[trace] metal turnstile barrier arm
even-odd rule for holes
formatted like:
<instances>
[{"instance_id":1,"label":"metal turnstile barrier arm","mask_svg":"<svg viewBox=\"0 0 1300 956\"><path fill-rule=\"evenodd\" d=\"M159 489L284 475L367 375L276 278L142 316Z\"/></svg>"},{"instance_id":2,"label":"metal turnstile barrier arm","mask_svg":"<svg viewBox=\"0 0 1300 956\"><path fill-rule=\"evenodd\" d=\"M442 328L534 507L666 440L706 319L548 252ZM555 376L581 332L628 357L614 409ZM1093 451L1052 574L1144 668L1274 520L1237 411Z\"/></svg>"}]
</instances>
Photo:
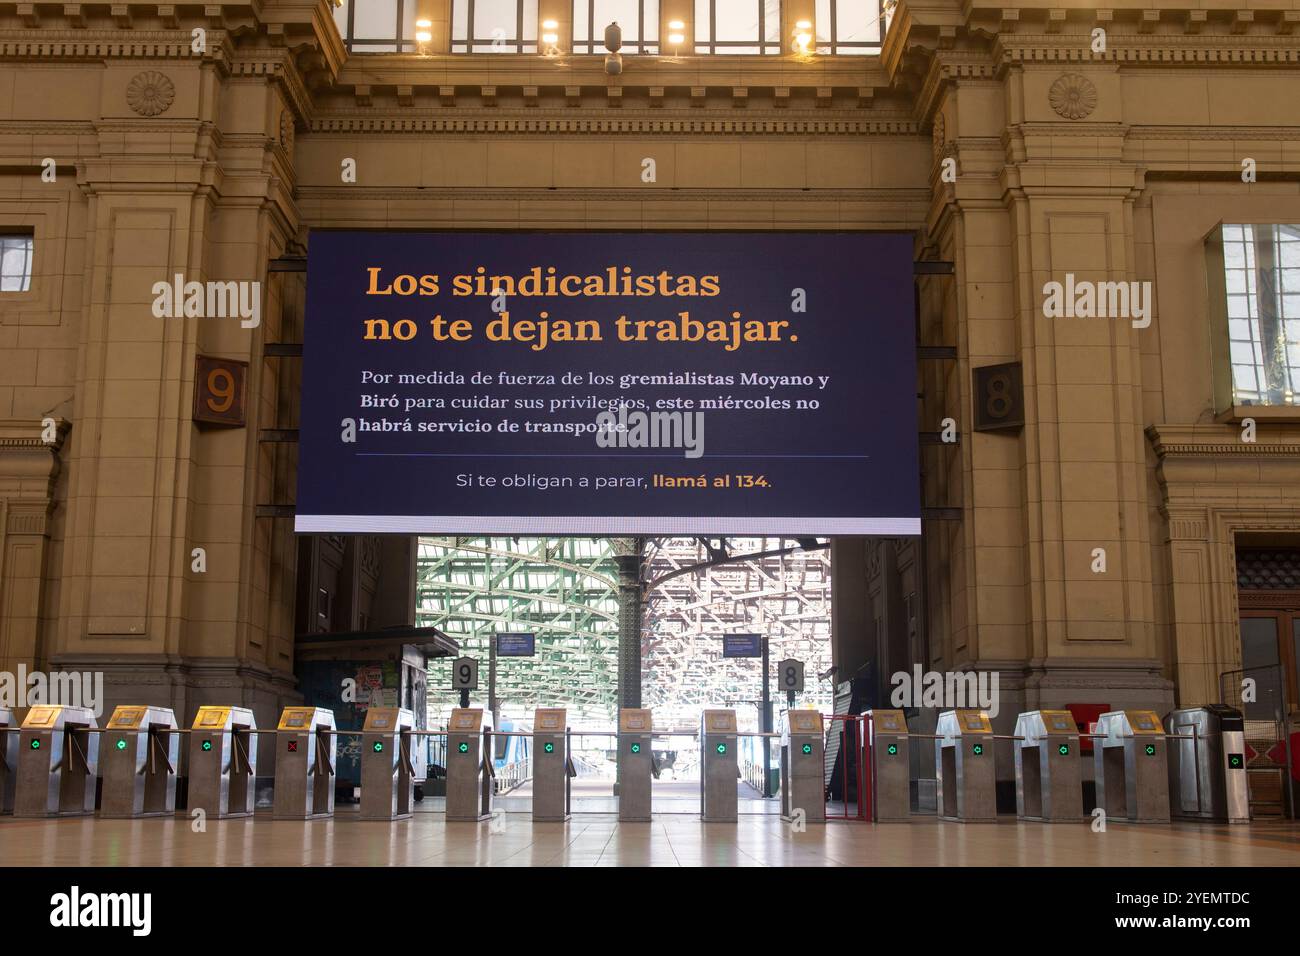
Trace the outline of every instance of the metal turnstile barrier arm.
<instances>
[{"instance_id":1,"label":"metal turnstile barrier arm","mask_svg":"<svg viewBox=\"0 0 1300 956\"><path fill-rule=\"evenodd\" d=\"M75 759L69 761L69 768L76 772L89 774L90 770L88 756L77 739L75 729L65 729L65 752L70 755L75 755Z\"/></svg>"},{"instance_id":2,"label":"metal turnstile barrier arm","mask_svg":"<svg viewBox=\"0 0 1300 956\"><path fill-rule=\"evenodd\" d=\"M328 749L324 741L326 733L316 732L315 758L310 773L314 775L323 774L329 776L335 776L335 769L329 755Z\"/></svg>"},{"instance_id":3,"label":"metal turnstile barrier arm","mask_svg":"<svg viewBox=\"0 0 1300 956\"><path fill-rule=\"evenodd\" d=\"M222 770L242 774L253 774L254 770L247 750L243 743L241 734L249 731L238 732L232 731L232 746L230 750L230 762Z\"/></svg>"},{"instance_id":4,"label":"metal turnstile barrier arm","mask_svg":"<svg viewBox=\"0 0 1300 956\"><path fill-rule=\"evenodd\" d=\"M175 774L176 770L171 762L167 747L163 742L161 735L157 733L155 728L150 728L148 732L149 736L149 745L147 749L147 758L145 766L138 771L137 775L153 774L157 771L157 760L161 759L169 774Z\"/></svg>"},{"instance_id":5,"label":"metal turnstile barrier arm","mask_svg":"<svg viewBox=\"0 0 1300 956\"><path fill-rule=\"evenodd\" d=\"M415 777L415 770L411 756L410 737L410 733L401 733L399 736L399 754L398 765L394 767L393 775L396 775L399 768L411 776Z\"/></svg>"}]
</instances>

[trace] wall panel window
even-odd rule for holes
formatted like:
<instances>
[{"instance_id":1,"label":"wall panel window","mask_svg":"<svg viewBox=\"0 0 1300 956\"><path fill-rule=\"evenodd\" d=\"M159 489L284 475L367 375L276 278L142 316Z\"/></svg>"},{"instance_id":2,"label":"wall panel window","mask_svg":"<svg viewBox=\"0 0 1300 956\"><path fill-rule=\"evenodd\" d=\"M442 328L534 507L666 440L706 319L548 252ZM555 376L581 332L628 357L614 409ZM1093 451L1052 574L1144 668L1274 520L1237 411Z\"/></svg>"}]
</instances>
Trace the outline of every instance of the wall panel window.
<instances>
[{"instance_id":1,"label":"wall panel window","mask_svg":"<svg viewBox=\"0 0 1300 956\"><path fill-rule=\"evenodd\" d=\"M882 31L882 0L815 0L816 53L829 55L876 54L880 51Z\"/></svg>"},{"instance_id":2,"label":"wall panel window","mask_svg":"<svg viewBox=\"0 0 1300 956\"><path fill-rule=\"evenodd\" d=\"M581 54L601 54L605 52L603 42L605 28L612 22L617 22L622 30L623 46L621 52L625 54L653 54L659 51L659 23L660 7L659 0L574 0L573 15L574 52Z\"/></svg>"},{"instance_id":3,"label":"wall panel window","mask_svg":"<svg viewBox=\"0 0 1300 956\"><path fill-rule=\"evenodd\" d=\"M412 52L416 51L415 34L416 0L343 0L342 5L334 9L335 22L349 51L357 53L379 53Z\"/></svg>"},{"instance_id":4,"label":"wall panel window","mask_svg":"<svg viewBox=\"0 0 1300 956\"><path fill-rule=\"evenodd\" d=\"M452 0L451 37L451 51L461 53L538 53L538 7L537 0Z\"/></svg>"},{"instance_id":5,"label":"wall panel window","mask_svg":"<svg viewBox=\"0 0 1300 956\"><path fill-rule=\"evenodd\" d=\"M14 234L0 234L0 293L29 291L31 282L34 241L32 235Z\"/></svg>"},{"instance_id":6,"label":"wall panel window","mask_svg":"<svg viewBox=\"0 0 1300 956\"><path fill-rule=\"evenodd\" d=\"M1215 316L1216 402L1219 406L1300 406L1300 225L1264 224L1222 224L1207 242L1212 312Z\"/></svg>"},{"instance_id":7,"label":"wall panel window","mask_svg":"<svg viewBox=\"0 0 1300 956\"><path fill-rule=\"evenodd\" d=\"M780 13L780 0L695 0L695 53L700 54L781 54L782 48Z\"/></svg>"}]
</instances>

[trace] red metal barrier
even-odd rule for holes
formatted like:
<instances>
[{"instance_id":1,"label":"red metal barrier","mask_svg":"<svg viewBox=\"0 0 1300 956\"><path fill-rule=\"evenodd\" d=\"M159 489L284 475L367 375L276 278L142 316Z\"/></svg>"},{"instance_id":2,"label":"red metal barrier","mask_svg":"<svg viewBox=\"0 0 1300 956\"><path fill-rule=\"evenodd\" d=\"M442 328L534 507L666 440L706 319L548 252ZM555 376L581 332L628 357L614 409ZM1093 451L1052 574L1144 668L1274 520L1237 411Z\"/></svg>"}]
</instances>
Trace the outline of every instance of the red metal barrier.
<instances>
[{"instance_id":1,"label":"red metal barrier","mask_svg":"<svg viewBox=\"0 0 1300 956\"><path fill-rule=\"evenodd\" d=\"M829 715L824 718L830 722L834 733L834 722L839 722L840 748L838 760L843 761L839 793L842 813L831 813L829 803L834 794L827 794L827 819L848 820L870 820L871 787L870 770L865 749L866 715ZM850 754L853 761L853 776L856 783L856 799L851 801L849 795L850 765Z\"/></svg>"}]
</instances>

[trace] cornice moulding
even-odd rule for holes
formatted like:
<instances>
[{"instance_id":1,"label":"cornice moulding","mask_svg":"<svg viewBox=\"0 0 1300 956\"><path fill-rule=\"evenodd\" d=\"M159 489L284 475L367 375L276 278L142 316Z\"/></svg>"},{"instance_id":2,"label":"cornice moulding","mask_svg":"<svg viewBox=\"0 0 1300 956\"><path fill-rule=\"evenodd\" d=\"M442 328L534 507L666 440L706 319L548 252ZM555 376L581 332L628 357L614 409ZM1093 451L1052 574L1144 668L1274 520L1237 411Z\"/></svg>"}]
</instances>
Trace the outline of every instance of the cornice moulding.
<instances>
[{"instance_id":1,"label":"cornice moulding","mask_svg":"<svg viewBox=\"0 0 1300 956\"><path fill-rule=\"evenodd\" d=\"M386 112L378 110L320 113L310 122L310 133L436 133L472 135L508 133L541 135L566 134L610 135L615 134L730 135L768 134L785 135L873 135L920 136L919 125L907 116L861 118L810 116L806 118L784 112L762 115L746 110L742 117L723 112L716 116L685 114L679 117L661 111L628 111L620 115L585 116L561 109L549 116L535 108L514 113L486 107L480 113L461 113L450 115L440 109L421 110L407 107Z\"/></svg>"},{"instance_id":2,"label":"cornice moulding","mask_svg":"<svg viewBox=\"0 0 1300 956\"><path fill-rule=\"evenodd\" d=\"M443 201L460 204L477 202L498 203L515 201L537 203L606 202L772 203L847 202L886 205L916 206L918 212L918 223L931 194L925 187L888 187L838 188L807 190L796 188L678 188L665 186L616 188L540 187L420 187L414 197L410 187L394 186L365 187L360 185L300 185L296 192L300 206L314 201L338 204L379 200L399 200L405 202ZM664 224L662 229L671 230L672 224Z\"/></svg>"},{"instance_id":3,"label":"cornice moulding","mask_svg":"<svg viewBox=\"0 0 1300 956\"><path fill-rule=\"evenodd\" d=\"M1268 431L1260 435L1260 441L1244 442L1236 438L1238 431L1234 426L1176 425L1152 425L1144 429L1159 459L1187 457L1237 456L1258 457L1300 457L1300 424L1268 424Z\"/></svg>"}]
</instances>

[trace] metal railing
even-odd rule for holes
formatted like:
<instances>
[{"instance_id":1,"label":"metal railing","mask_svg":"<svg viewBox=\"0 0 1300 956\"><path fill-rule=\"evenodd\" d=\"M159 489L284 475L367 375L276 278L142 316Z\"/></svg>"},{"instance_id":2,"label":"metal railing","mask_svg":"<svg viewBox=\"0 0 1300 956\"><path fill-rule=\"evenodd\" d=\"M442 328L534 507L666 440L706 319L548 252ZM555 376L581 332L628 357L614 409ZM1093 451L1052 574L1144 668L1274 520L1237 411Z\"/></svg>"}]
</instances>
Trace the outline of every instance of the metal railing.
<instances>
[{"instance_id":1,"label":"metal railing","mask_svg":"<svg viewBox=\"0 0 1300 956\"><path fill-rule=\"evenodd\" d=\"M515 789L531 779L531 761L526 760L512 762L495 769L494 786L496 794L503 794Z\"/></svg>"},{"instance_id":2,"label":"metal railing","mask_svg":"<svg viewBox=\"0 0 1300 956\"><path fill-rule=\"evenodd\" d=\"M751 787L761 794L763 790L764 769L762 764L750 761L746 761L740 768L743 781Z\"/></svg>"}]
</instances>

